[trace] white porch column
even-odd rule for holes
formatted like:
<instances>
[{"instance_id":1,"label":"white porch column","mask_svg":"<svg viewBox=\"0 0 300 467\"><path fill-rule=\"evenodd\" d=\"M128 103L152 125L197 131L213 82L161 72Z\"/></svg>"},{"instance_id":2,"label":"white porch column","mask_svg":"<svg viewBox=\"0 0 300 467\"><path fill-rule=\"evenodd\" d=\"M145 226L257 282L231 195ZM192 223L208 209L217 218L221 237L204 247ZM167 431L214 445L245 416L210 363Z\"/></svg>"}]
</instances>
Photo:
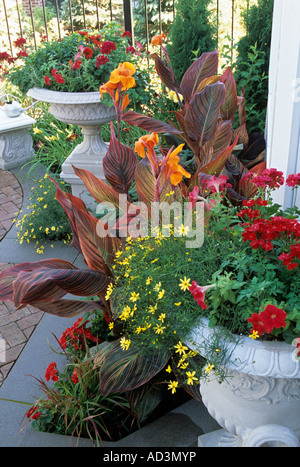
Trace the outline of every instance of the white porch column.
<instances>
[{"instance_id":1,"label":"white porch column","mask_svg":"<svg viewBox=\"0 0 300 467\"><path fill-rule=\"evenodd\" d=\"M282 171L286 178L290 173L300 173L300 0L274 0L274 8L269 77L269 93L266 132L267 154L267 163L268 169L272 167ZM294 202L292 191L289 187L281 187L273 196L274 201L284 206L284 208L292 206ZM296 203L300 207L300 194L298 193Z\"/></svg>"}]
</instances>

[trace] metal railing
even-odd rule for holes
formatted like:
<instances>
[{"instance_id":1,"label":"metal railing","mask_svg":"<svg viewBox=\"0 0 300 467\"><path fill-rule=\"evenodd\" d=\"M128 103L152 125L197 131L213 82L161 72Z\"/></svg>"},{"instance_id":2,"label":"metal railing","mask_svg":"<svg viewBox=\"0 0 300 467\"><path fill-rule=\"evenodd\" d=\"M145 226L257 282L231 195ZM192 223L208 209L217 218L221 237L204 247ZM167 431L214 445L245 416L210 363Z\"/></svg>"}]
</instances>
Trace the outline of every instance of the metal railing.
<instances>
[{"instance_id":1,"label":"metal railing","mask_svg":"<svg viewBox=\"0 0 300 467\"><path fill-rule=\"evenodd\" d=\"M100 7L102 12L104 3L106 12L105 22L118 20L124 28L132 33L133 41L141 39L136 33L136 23L135 14L138 8L144 12L139 21L144 23L144 32L143 37L148 49L151 34L149 17L150 8L155 17L156 33L160 33L167 27L164 21L166 10L173 20L176 14L175 0L97 0L86 2L82 0L76 0L77 4L81 4L81 26L77 27L74 23L74 17L72 0L63 0L64 16L68 15L68 33L72 33L77 29L87 28L87 20L90 16L87 12L87 8L92 4L94 8L94 20L95 28L100 30L103 19L100 15ZM2 0L1 16L2 20L2 42L1 49L5 43L7 50L9 45L11 55L14 56L13 42L19 37L24 37L37 49L37 28L43 31L45 37L49 40L50 35L47 9L51 6L56 25L55 38L60 39L65 33L61 19L62 13L61 4L62 0ZM220 38L220 27L224 5L226 4L231 40L231 45L233 46L235 35L235 29L238 16L236 10L241 7L249 9L252 4L257 3L257 0L212 0L212 9L214 13L218 31L218 43ZM27 23L29 27L25 32L24 23L24 5L25 1L27 6ZM40 4L39 27L37 24L35 11L38 3ZM30 37L25 36L30 29ZM51 38L53 38L53 31L51 31Z\"/></svg>"}]
</instances>

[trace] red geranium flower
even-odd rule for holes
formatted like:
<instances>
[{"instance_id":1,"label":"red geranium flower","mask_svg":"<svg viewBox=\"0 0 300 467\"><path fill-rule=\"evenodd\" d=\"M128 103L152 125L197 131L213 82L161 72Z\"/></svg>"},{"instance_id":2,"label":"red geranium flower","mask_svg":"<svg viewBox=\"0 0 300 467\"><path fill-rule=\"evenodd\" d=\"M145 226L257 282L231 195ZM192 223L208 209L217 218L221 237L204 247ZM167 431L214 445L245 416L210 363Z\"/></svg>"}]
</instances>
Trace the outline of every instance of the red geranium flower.
<instances>
[{"instance_id":1,"label":"red geranium flower","mask_svg":"<svg viewBox=\"0 0 300 467\"><path fill-rule=\"evenodd\" d=\"M12 43L16 46L14 47L21 47L26 43L26 39L22 37L21 37L17 39Z\"/></svg>"},{"instance_id":2,"label":"red geranium flower","mask_svg":"<svg viewBox=\"0 0 300 467\"><path fill-rule=\"evenodd\" d=\"M76 369L74 369L72 374L71 379L74 385L76 385L79 381L78 375L76 371Z\"/></svg>"},{"instance_id":3,"label":"red geranium flower","mask_svg":"<svg viewBox=\"0 0 300 467\"><path fill-rule=\"evenodd\" d=\"M56 73L55 77L55 81L58 83L62 84L66 82L65 81L63 77L63 76L58 73Z\"/></svg>"},{"instance_id":4,"label":"red geranium flower","mask_svg":"<svg viewBox=\"0 0 300 467\"><path fill-rule=\"evenodd\" d=\"M27 411L26 416L28 418L34 419L38 419L41 414L39 413L41 412L37 412L38 406L34 406L32 407Z\"/></svg>"},{"instance_id":5,"label":"red geranium flower","mask_svg":"<svg viewBox=\"0 0 300 467\"><path fill-rule=\"evenodd\" d=\"M50 79L48 75L47 75L43 78L45 83L45 84L50 86L51 84Z\"/></svg>"},{"instance_id":6,"label":"red geranium flower","mask_svg":"<svg viewBox=\"0 0 300 467\"><path fill-rule=\"evenodd\" d=\"M130 31L126 31L122 33L121 37L127 37L132 38L132 35Z\"/></svg>"},{"instance_id":7,"label":"red geranium flower","mask_svg":"<svg viewBox=\"0 0 300 467\"><path fill-rule=\"evenodd\" d=\"M116 46L114 42L106 40L102 45L100 51L101 49L101 53L105 54L109 54L114 50L116 50Z\"/></svg>"},{"instance_id":8,"label":"red geranium flower","mask_svg":"<svg viewBox=\"0 0 300 467\"><path fill-rule=\"evenodd\" d=\"M93 49L92 49L89 47L85 47L83 50L83 55L88 59L92 58L93 53Z\"/></svg>"},{"instance_id":9,"label":"red geranium flower","mask_svg":"<svg viewBox=\"0 0 300 467\"><path fill-rule=\"evenodd\" d=\"M286 184L291 187L295 187L296 185L300 185L300 173L296 174L292 174L287 177Z\"/></svg>"},{"instance_id":10,"label":"red geranium flower","mask_svg":"<svg viewBox=\"0 0 300 467\"><path fill-rule=\"evenodd\" d=\"M51 362L53 363L50 363L45 373L45 377L46 381L49 381L50 379L55 382L59 380L58 371L56 367L56 363L55 362Z\"/></svg>"},{"instance_id":11,"label":"red geranium flower","mask_svg":"<svg viewBox=\"0 0 300 467\"><path fill-rule=\"evenodd\" d=\"M101 66L108 62L109 62L109 60L107 56L105 55L98 55L96 61L95 65L99 70L100 66Z\"/></svg>"}]
</instances>

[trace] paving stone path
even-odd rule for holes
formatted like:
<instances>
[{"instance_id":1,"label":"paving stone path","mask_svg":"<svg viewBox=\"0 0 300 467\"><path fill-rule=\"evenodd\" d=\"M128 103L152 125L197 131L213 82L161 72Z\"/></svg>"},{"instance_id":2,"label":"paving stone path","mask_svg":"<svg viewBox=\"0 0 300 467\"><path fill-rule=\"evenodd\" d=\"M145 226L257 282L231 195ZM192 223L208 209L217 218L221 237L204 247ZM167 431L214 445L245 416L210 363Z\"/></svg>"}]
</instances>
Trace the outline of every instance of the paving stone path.
<instances>
[{"instance_id":1,"label":"paving stone path","mask_svg":"<svg viewBox=\"0 0 300 467\"><path fill-rule=\"evenodd\" d=\"M5 347L5 362L0 362L0 387L6 377L25 346L30 336L42 317L43 313L31 306L27 306L17 311L13 303L8 301L0 301L0 330L1 348ZM17 179L11 172L0 170L0 242L4 238L6 234L10 229L22 206L23 198L23 193L22 188ZM1 262L0 256L0 273L14 264L13 263ZM5 342L3 346L3 339Z\"/></svg>"}]
</instances>

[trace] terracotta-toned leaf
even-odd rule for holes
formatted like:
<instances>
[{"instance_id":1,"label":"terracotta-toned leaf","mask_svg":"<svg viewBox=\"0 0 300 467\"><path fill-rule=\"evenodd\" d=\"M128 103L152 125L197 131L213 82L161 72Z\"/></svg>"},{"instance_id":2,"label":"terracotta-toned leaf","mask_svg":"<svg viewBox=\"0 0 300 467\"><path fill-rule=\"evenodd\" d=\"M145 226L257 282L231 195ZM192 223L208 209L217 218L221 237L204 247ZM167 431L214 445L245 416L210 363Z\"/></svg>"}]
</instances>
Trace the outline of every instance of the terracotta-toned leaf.
<instances>
[{"instance_id":1,"label":"terracotta-toned leaf","mask_svg":"<svg viewBox=\"0 0 300 467\"><path fill-rule=\"evenodd\" d=\"M180 87L185 100L190 102L190 100L196 92L199 85L204 79L209 78L217 73L218 67L218 51L217 50L207 53L203 53L200 58L194 61L193 63L185 73L180 84Z\"/></svg>"},{"instance_id":2,"label":"terracotta-toned leaf","mask_svg":"<svg viewBox=\"0 0 300 467\"><path fill-rule=\"evenodd\" d=\"M42 269L46 268L53 269L77 269L73 264L67 261L54 258L55 259L50 259L33 262L27 262L18 264L11 267L0 273L0 300L6 300L13 301L13 283L16 279L18 275L21 271L34 271L38 269Z\"/></svg>"},{"instance_id":3,"label":"terracotta-toned leaf","mask_svg":"<svg viewBox=\"0 0 300 467\"><path fill-rule=\"evenodd\" d=\"M80 177L83 181L87 189L93 198L99 203L105 202L106 201L111 203L118 207L119 207L119 196L118 192L111 187L108 183L101 179L97 177L92 173L90 171L72 166L76 175Z\"/></svg>"},{"instance_id":4,"label":"terracotta-toned leaf","mask_svg":"<svg viewBox=\"0 0 300 467\"><path fill-rule=\"evenodd\" d=\"M220 80L220 76L218 75L214 75L216 76L213 76L206 78L200 82L200 83L195 91L195 93L201 92L204 88L206 86L212 84L214 84Z\"/></svg>"},{"instance_id":5,"label":"terracotta-toned leaf","mask_svg":"<svg viewBox=\"0 0 300 467\"><path fill-rule=\"evenodd\" d=\"M104 293L111 280L111 278L98 271L94 271L78 269L64 269L56 270L47 268L30 271L20 271L13 284L13 300L16 306L30 304L34 305L34 302L49 301L54 301L59 300L67 293L79 296L99 296Z\"/></svg>"},{"instance_id":6,"label":"terracotta-toned leaf","mask_svg":"<svg viewBox=\"0 0 300 467\"><path fill-rule=\"evenodd\" d=\"M109 394L119 392L123 392L132 390L146 383L164 368L170 357L168 352L164 352L154 349L150 352L144 351L139 348L137 344L133 342L130 346L128 350L122 350L120 343L120 338L111 344L109 351L106 347L103 360L99 355L97 357L97 362L100 366L99 373L99 389L104 394Z\"/></svg>"},{"instance_id":7,"label":"terracotta-toned leaf","mask_svg":"<svg viewBox=\"0 0 300 467\"><path fill-rule=\"evenodd\" d=\"M80 314L85 313L91 313L97 309L103 309L102 302L98 301L90 301L67 299L62 299L51 302L47 301L38 301L33 303L33 306L41 311L54 315L62 317L74 317Z\"/></svg>"},{"instance_id":8,"label":"terracotta-toned leaf","mask_svg":"<svg viewBox=\"0 0 300 467\"><path fill-rule=\"evenodd\" d=\"M145 203L149 209L151 204L154 200L155 194L155 185L156 181L154 173L151 165L148 159L146 158L140 161L136 167L135 176L136 190L141 201Z\"/></svg>"},{"instance_id":9,"label":"terracotta-toned leaf","mask_svg":"<svg viewBox=\"0 0 300 467\"><path fill-rule=\"evenodd\" d=\"M119 193L125 193L127 194L134 177L134 173L137 163L137 156L133 149L117 141L114 131L113 125L111 122L111 136L109 148L103 160L103 168L106 179L115 190Z\"/></svg>"},{"instance_id":10,"label":"terracotta-toned leaf","mask_svg":"<svg viewBox=\"0 0 300 467\"><path fill-rule=\"evenodd\" d=\"M197 141L201 147L202 146L212 139L216 130L220 109L224 102L225 98L225 85L219 82L215 84L206 86L200 93L194 95L190 102L184 118L187 131L189 137Z\"/></svg>"},{"instance_id":11,"label":"terracotta-toned leaf","mask_svg":"<svg viewBox=\"0 0 300 467\"><path fill-rule=\"evenodd\" d=\"M157 73L159 76L161 80L165 85L167 87L171 90L181 92L179 84L174 76L170 70L159 56L158 54L154 53L150 57L153 58L155 62L155 66Z\"/></svg>"},{"instance_id":12,"label":"terracotta-toned leaf","mask_svg":"<svg viewBox=\"0 0 300 467\"><path fill-rule=\"evenodd\" d=\"M225 101L221 108L221 117L225 120L229 120L233 121L236 112L238 107L238 102L236 84L233 74L230 68L227 68L226 70L220 78L220 82L222 82L225 84L226 94Z\"/></svg>"},{"instance_id":13,"label":"terracotta-toned leaf","mask_svg":"<svg viewBox=\"0 0 300 467\"><path fill-rule=\"evenodd\" d=\"M210 174L211 175L219 176L224 168L227 160L230 155L231 155L233 150L236 145L238 138L239 137L237 137L233 144L227 148L222 151L216 158L205 165L201 166L199 170L204 173Z\"/></svg>"},{"instance_id":14,"label":"terracotta-toned leaf","mask_svg":"<svg viewBox=\"0 0 300 467\"><path fill-rule=\"evenodd\" d=\"M123 115L122 120L123 120L132 125L138 126L148 132L163 133L180 134L180 131L176 128L167 123L157 120L151 117L145 116L133 111L129 111Z\"/></svg>"}]
</instances>

